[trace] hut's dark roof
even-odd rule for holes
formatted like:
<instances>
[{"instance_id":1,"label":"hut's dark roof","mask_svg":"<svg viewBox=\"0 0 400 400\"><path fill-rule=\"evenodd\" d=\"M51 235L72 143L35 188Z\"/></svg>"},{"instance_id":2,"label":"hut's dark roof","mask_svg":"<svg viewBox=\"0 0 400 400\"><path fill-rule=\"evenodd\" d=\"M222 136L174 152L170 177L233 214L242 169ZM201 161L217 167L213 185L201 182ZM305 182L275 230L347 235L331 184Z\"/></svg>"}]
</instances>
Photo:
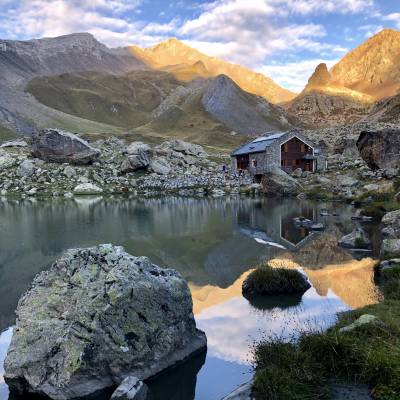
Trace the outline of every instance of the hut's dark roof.
<instances>
[{"instance_id":1,"label":"hut's dark roof","mask_svg":"<svg viewBox=\"0 0 400 400\"><path fill-rule=\"evenodd\" d=\"M236 156L253 153L263 152L269 146L288 132L279 133L267 136L263 136L256 139L240 147L231 153L232 156Z\"/></svg>"}]
</instances>

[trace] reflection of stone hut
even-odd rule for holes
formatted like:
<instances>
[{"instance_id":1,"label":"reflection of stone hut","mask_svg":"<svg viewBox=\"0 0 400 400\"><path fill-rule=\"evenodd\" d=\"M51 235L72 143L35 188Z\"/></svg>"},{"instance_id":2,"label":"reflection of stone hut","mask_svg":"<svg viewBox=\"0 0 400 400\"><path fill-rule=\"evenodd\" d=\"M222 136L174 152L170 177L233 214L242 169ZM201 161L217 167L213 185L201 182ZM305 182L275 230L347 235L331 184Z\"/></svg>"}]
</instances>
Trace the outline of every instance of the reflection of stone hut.
<instances>
[{"instance_id":1,"label":"reflection of stone hut","mask_svg":"<svg viewBox=\"0 0 400 400\"><path fill-rule=\"evenodd\" d=\"M286 172L291 172L299 168L305 171L313 172L326 169L326 159L321 153L319 149L307 138L297 131L289 131L264 136L257 138L237 149L231 155L234 169L238 171L243 170L248 170L254 177L261 176L275 167L280 167Z\"/></svg>"}]
</instances>

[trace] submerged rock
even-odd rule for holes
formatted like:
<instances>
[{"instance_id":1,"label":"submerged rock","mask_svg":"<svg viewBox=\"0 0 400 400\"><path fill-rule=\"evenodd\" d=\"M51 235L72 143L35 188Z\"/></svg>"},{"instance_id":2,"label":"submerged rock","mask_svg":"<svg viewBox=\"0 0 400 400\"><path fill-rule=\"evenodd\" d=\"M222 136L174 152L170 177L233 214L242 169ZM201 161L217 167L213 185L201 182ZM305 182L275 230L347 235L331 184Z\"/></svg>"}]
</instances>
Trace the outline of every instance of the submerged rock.
<instances>
[{"instance_id":1,"label":"submerged rock","mask_svg":"<svg viewBox=\"0 0 400 400\"><path fill-rule=\"evenodd\" d=\"M57 129L45 129L32 137L32 152L33 156L48 162L67 163L78 165L83 165L90 164L97 160L100 155L100 151L90 146L88 142L69 132Z\"/></svg>"},{"instance_id":2,"label":"submerged rock","mask_svg":"<svg viewBox=\"0 0 400 400\"><path fill-rule=\"evenodd\" d=\"M358 228L349 234L342 237L339 242L339 245L343 247L350 248L367 248L369 247L371 243L365 231L361 228Z\"/></svg>"},{"instance_id":3,"label":"submerged rock","mask_svg":"<svg viewBox=\"0 0 400 400\"><path fill-rule=\"evenodd\" d=\"M20 299L17 310L17 323L5 363L5 379L11 390L20 393L35 393L62 400L85 397L120 384L127 376L136 376L140 381L152 377L195 353L205 349L206 341L205 334L197 329L193 316L191 295L187 284L175 270L159 268L144 257L135 257L126 253L123 248L110 245L100 245L94 248L69 250L47 271L41 273L34 279L31 289Z\"/></svg>"}]
</instances>

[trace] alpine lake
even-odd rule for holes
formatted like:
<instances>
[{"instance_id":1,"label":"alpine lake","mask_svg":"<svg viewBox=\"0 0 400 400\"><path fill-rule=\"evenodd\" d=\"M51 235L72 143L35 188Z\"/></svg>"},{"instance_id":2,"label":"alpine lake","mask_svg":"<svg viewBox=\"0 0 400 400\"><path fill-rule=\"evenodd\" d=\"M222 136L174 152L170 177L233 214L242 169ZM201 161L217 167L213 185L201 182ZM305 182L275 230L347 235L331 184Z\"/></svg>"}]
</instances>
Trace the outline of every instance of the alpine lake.
<instances>
[{"instance_id":1,"label":"alpine lake","mask_svg":"<svg viewBox=\"0 0 400 400\"><path fill-rule=\"evenodd\" d=\"M198 328L205 330L208 340L207 353L193 358L177 368L148 383L154 400L218 400L252 377L252 347L258 340L272 337L295 338L300 332L316 329L325 329L335 323L337 313L377 302L380 296L373 279L374 259L379 251L380 237L378 226L371 222L352 221L353 207L345 204L233 196L196 198L186 197L129 198L122 197L77 197L73 199L35 200L0 200L0 400L9 399L9 392L3 378L3 363L12 334L18 300L29 287L35 275L50 266L67 248L88 247L103 243L122 245L130 254L147 256L157 265L170 267L179 271L189 284L193 300L193 309ZM242 296L242 284L247 275L259 264L267 261L272 265L300 268L306 273L312 286L303 296L264 297L251 303ZM338 240L361 224L373 242L371 251L353 253L338 247ZM300 215L324 224L325 228L320 233L297 227L292 220ZM321 216L321 210L327 210L328 216Z\"/></svg>"}]
</instances>

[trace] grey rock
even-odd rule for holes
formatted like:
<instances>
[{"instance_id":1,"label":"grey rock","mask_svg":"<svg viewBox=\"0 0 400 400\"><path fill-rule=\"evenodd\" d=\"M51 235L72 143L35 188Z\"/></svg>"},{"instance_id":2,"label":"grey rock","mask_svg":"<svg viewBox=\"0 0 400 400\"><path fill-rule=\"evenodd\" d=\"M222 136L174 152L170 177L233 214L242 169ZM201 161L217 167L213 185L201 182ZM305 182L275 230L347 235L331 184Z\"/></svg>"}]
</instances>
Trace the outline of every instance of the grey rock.
<instances>
[{"instance_id":1,"label":"grey rock","mask_svg":"<svg viewBox=\"0 0 400 400\"><path fill-rule=\"evenodd\" d=\"M3 152L0 152L0 170L11 168L15 163L15 158L12 157L11 154Z\"/></svg>"},{"instance_id":2,"label":"grey rock","mask_svg":"<svg viewBox=\"0 0 400 400\"><path fill-rule=\"evenodd\" d=\"M369 167L373 170L382 169L399 171L400 167L400 129L386 128L388 129L384 129L373 131L362 131L358 139L357 144L360 154Z\"/></svg>"},{"instance_id":3,"label":"grey rock","mask_svg":"<svg viewBox=\"0 0 400 400\"><path fill-rule=\"evenodd\" d=\"M69 165L64 168L64 175L68 178L75 178L77 174L77 173L76 169Z\"/></svg>"},{"instance_id":4,"label":"grey rock","mask_svg":"<svg viewBox=\"0 0 400 400\"><path fill-rule=\"evenodd\" d=\"M358 185L359 183L359 181L351 176L346 175L341 177L338 180L339 184L346 187L354 187Z\"/></svg>"},{"instance_id":5,"label":"grey rock","mask_svg":"<svg viewBox=\"0 0 400 400\"><path fill-rule=\"evenodd\" d=\"M30 160L24 160L20 165L17 171L17 174L21 177L28 177L34 174L35 170L35 167L34 163Z\"/></svg>"},{"instance_id":6,"label":"grey rock","mask_svg":"<svg viewBox=\"0 0 400 400\"><path fill-rule=\"evenodd\" d=\"M157 174L164 175L168 175L171 171L171 166L167 159L164 157L155 157L151 162L149 167L151 171L155 172Z\"/></svg>"},{"instance_id":7,"label":"grey rock","mask_svg":"<svg viewBox=\"0 0 400 400\"><path fill-rule=\"evenodd\" d=\"M167 141L156 147L156 151L164 154L165 155L171 152L183 153L189 155L200 157L207 157L207 154L203 147L199 145L187 142L178 139L176 140Z\"/></svg>"},{"instance_id":8,"label":"grey rock","mask_svg":"<svg viewBox=\"0 0 400 400\"><path fill-rule=\"evenodd\" d=\"M375 316L373 315L368 314L364 314L359 317L359 318L349 325L341 328L338 330L341 332L347 332L352 331L362 326L369 324L374 324L379 323L380 320Z\"/></svg>"},{"instance_id":9,"label":"grey rock","mask_svg":"<svg viewBox=\"0 0 400 400\"><path fill-rule=\"evenodd\" d=\"M100 151L90 146L88 142L69 132L57 129L45 129L32 136L32 154L38 158L48 162L67 163L77 165L83 165L90 164L97 160L100 155Z\"/></svg>"},{"instance_id":10,"label":"grey rock","mask_svg":"<svg viewBox=\"0 0 400 400\"><path fill-rule=\"evenodd\" d=\"M187 283L175 270L159 268L144 257L135 257L125 252L123 248L110 245L100 245L92 248L68 250L48 271L40 273L34 280L30 289L20 300L18 305L16 326L5 362L5 379L12 391L19 393L38 393L56 400L65 400L87 396L120 383L128 376L135 376L140 380L145 380L175 365L193 354L205 350L206 340L204 333L197 330L192 311L192 299Z\"/></svg>"},{"instance_id":11,"label":"grey rock","mask_svg":"<svg viewBox=\"0 0 400 400\"><path fill-rule=\"evenodd\" d=\"M293 196L297 195L302 188L300 184L292 177L279 168L275 167L269 172L263 176L261 184L262 184L264 194L268 196L275 197L288 196L292 195Z\"/></svg>"},{"instance_id":12,"label":"grey rock","mask_svg":"<svg viewBox=\"0 0 400 400\"><path fill-rule=\"evenodd\" d=\"M125 378L119 386L114 392L111 397L111 400L146 400L148 391L148 386L137 378L133 376L128 376L130 377Z\"/></svg>"},{"instance_id":13,"label":"grey rock","mask_svg":"<svg viewBox=\"0 0 400 400\"><path fill-rule=\"evenodd\" d=\"M398 238L400 239L400 210L395 210L397 211L390 212L385 214L382 219L382 223L384 226L382 230L382 234L384 237L393 239Z\"/></svg>"},{"instance_id":14,"label":"grey rock","mask_svg":"<svg viewBox=\"0 0 400 400\"><path fill-rule=\"evenodd\" d=\"M73 193L76 195L97 195L103 193L103 190L99 187L91 183L83 183L78 185L74 188Z\"/></svg>"},{"instance_id":15,"label":"grey rock","mask_svg":"<svg viewBox=\"0 0 400 400\"><path fill-rule=\"evenodd\" d=\"M400 257L400 238L398 239L384 239L382 242L381 250L380 254L382 258L389 257Z\"/></svg>"},{"instance_id":16,"label":"grey rock","mask_svg":"<svg viewBox=\"0 0 400 400\"><path fill-rule=\"evenodd\" d=\"M150 146L144 143L140 142L133 142L126 150L127 156L121 165L121 172L133 172L140 169L144 169L148 167L150 163L152 155L152 150Z\"/></svg>"},{"instance_id":17,"label":"grey rock","mask_svg":"<svg viewBox=\"0 0 400 400\"><path fill-rule=\"evenodd\" d=\"M0 145L0 148L4 148L21 147L28 147L28 145L26 141L22 139L17 139L19 140L7 141Z\"/></svg>"},{"instance_id":18,"label":"grey rock","mask_svg":"<svg viewBox=\"0 0 400 400\"><path fill-rule=\"evenodd\" d=\"M348 248L364 248L369 247L371 243L365 231L361 228L358 228L349 234L344 236L340 239L339 244L340 246Z\"/></svg>"}]
</instances>

